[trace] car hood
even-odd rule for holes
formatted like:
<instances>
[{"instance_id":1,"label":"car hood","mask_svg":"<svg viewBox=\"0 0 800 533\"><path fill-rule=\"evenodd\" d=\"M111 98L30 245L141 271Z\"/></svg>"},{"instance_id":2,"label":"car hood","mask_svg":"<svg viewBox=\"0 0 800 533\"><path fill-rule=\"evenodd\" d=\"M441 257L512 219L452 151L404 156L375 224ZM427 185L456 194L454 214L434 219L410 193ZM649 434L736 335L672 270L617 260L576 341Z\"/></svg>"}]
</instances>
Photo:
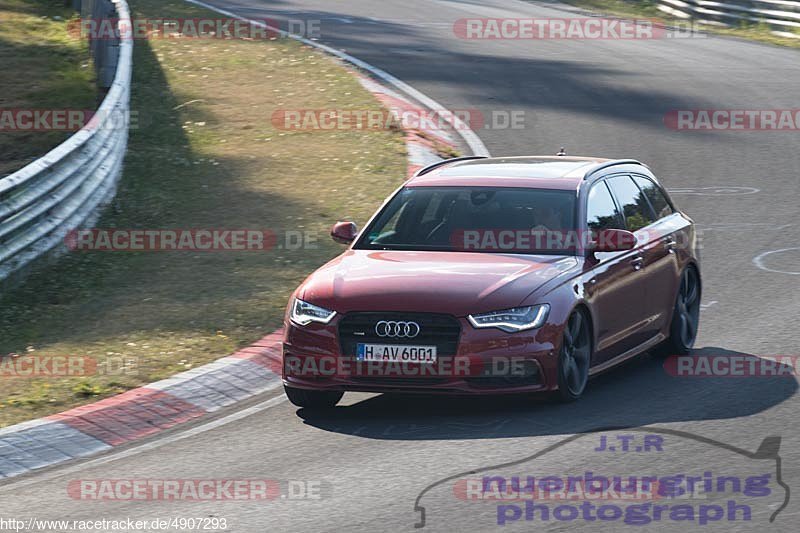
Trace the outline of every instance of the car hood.
<instances>
[{"instance_id":1,"label":"car hood","mask_svg":"<svg viewBox=\"0 0 800 533\"><path fill-rule=\"evenodd\" d=\"M578 262L574 256L525 255L490 253L349 250L319 269L306 280L296 293L299 298L341 313L356 311L413 311L451 314L458 316L519 306L525 298L544 283L574 268Z\"/></svg>"}]
</instances>

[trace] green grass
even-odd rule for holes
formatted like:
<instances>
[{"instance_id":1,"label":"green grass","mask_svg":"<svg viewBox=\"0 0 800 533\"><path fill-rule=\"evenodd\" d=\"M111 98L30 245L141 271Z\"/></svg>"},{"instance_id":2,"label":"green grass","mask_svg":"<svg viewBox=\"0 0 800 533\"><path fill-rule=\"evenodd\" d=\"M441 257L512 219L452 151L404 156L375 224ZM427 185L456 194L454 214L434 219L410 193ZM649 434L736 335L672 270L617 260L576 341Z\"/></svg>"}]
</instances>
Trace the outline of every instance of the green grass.
<instances>
[{"instance_id":1,"label":"green grass","mask_svg":"<svg viewBox=\"0 0 800 533\"><path fill-rule=\"evenodd\" d=\"M688 21L670 16L657 8L657 1L650 0L560 0L567 4L593 11L621 17L642 17L659 19L668 24L677 24L686 25ZM773 34L768 24L764 23L748 23L744 21L735 27L722 27L714 25L699 25L702 30L709 33L744 38L767 43L789 47L800 48L800 39L781 37ZM800 28L794 32L800 35Z\"/></svg>"},{"instance_id":2,"label":"green grass","mask_svg":"<svg viewBox=\"0 0 800 533\"><path fill-rule=\"evenodd\" d=\"M97 92L94 83L94 74L87 43L67 32L67 21L75 14L64 6L63 0L0 0L0 65L3 69L0 78L0 109L27 109L31 108L58 109L92 109L96 108ZM65 140L72 133L64 132L16 132L0 131L0 177L7 175L42 155Z\"/></svg>"},{"instance_id":3,"label":"green grass","mask_svg":"<svg viewBox=\"0 0 800 533\"><path fill-rule=\"evenodd\" d=\"M317 240L317 248L293 251L192 253L186 252L100 252L67 254L53 265L38 267L22 286L0 297L0 353L63 354L132 361L125 372L105 372L79 379L0 379L0 426L89 402L205 363L235 351L279 327L289 294L306 275L342 250L326 236L332 222L346 217L362 224L390 191L405 179L406 155L402 133L394 131L340 131L306 132L277 131L269 121L275 108L377 108L381 107L344 66L310 48L291 40L247 41L176 39L135 42L132 109L139 113L139 129L133 129L118 196L95 227L110 228L246 228L310 232ZM131 5L137 16L218 17L182 2L134 0Z\"/></svg>"}]
</instances>

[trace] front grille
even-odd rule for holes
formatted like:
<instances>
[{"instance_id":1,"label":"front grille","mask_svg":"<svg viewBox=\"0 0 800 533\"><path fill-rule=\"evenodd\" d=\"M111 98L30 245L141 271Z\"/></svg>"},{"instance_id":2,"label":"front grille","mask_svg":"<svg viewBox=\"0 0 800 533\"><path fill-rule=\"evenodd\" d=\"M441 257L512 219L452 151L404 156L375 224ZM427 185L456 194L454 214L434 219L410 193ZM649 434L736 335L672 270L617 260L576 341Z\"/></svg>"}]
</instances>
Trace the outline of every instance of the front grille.
<instances>
[{"instance_id":1,"label":"front grille","mask_svg":"<svg viewBox=\"0 0 800 533\"><path fill-rule=\"evenodd\" d=\"M357 343L367 343L409 345L436 345L438 358L456 356L461 329L459 322L453 316L440 314L426 313L380 312L358 312L346 314L340 321L338 328L340 345L343 356L355 357ZM375 332L376 323L383 321L414 321L421 327L417 337L407 338L381 337Z\"/></svg>"}]
</instances>

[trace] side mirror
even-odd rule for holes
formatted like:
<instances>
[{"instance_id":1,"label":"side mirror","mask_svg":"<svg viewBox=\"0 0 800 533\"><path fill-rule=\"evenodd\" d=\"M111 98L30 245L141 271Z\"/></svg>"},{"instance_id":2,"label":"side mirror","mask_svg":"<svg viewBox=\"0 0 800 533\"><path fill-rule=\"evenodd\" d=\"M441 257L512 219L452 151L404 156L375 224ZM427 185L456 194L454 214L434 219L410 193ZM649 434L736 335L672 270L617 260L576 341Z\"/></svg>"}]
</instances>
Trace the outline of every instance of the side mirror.
<instances>
[{"instance_id":1,"label":"side mirror","mask_svg":"<svg viewBox=\"0 0 800 533\"><path fill-rule=\"evenodd\" d=\"M349 221L342 222L340 221L333 225L330 232L332 239L336 242L342 244L350 244L356 237L358 233L357 225L353 222L347 222Z\"/></svg>"},{"instance_id":2,"label":"side mirror","mask_svg":"<svg viewBox=\"0 0 800 533\"><path fill-rule=\"evenodd\" d=\"M591 252L613 252L629 250L633 249L637 243L637 238L633 233L625 230L617 229L607 229L596 232L594 240L590 247Z\"/></svg>"}]
</instances>

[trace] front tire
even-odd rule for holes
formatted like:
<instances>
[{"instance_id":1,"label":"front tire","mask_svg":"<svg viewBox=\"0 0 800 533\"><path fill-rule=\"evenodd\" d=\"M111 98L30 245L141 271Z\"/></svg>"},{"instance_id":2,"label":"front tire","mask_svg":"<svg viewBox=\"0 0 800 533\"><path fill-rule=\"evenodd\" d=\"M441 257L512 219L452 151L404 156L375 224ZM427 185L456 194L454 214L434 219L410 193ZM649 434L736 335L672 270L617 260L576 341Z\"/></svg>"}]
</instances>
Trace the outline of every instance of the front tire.
<instances>
[{"instance_id":1,"label":"front tire","mask_svg":"<svg viewBox=\"0 0 800 533\"><path fill-rule=\"evenodd\" d=\"M326 409L333 408L342 397L344 393L339 391L322 391L299 389L284 385L285 393L291 403L298 407L313 409Z\"/></svg>"},{"instance_id":2,"label":"front tire","mask_svg":"<svg viewBox=\"0 0 800 533\"><path fill-rule=\"evenodd\" d=\"M581 397L588 382L588 375L592 352L590 328L588 320L582 311L575 310L570 316L564 329L557 370L559 396L562 401L567 402L574 401Z\"/></svg>"}]
</instances>

